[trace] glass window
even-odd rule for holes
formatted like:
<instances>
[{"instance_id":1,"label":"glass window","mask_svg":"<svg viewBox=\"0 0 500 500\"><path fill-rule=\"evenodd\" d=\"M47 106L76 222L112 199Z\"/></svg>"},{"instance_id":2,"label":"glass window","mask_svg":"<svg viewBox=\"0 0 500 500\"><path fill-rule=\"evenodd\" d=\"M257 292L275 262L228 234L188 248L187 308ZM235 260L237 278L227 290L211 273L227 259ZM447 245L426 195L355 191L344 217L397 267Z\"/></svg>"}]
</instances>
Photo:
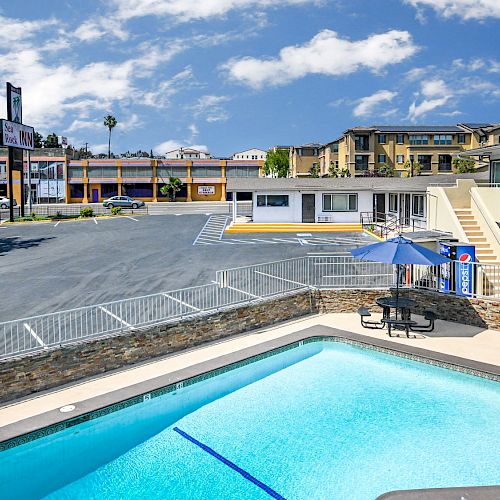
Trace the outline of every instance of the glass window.
<instances>
[{"instance_id":1,"label":"glass window","mask_svg":"<svg viewBox=\"0 0 500 500\"><path fill-rule=\"evenodd\" d=\"M353 193L349 193L345 194L323 194L323 211L342 212L353 211L357 211L358 195Z\"/></svg>"},{"instance_id":2,"label":"glass window","mask_svg":"<svg viewBox=\"0 0 500 500\"><path fill-rule=\"evenodd\" d=\"M192 166L191 169L191 175L194 179L194 177L207 177L205 178L221 177L222 171L221 166Z\"/></svg>"},{"instance_id":3,"label":"glass window","mask_svg":"<svg viewBox=\"0 0 500 500\"><path fill-rule=\"evenodd\" d=\"M434 135L434 144L437 145L451 145L452 143L452 136L450 135L444 135L440 134L442 135Z\"/></svg>"},{"instance_id":4,"label":"glass window","mask_svg":"<svg viewBox=\"0 0 500 500\"><path fill-rule=\"evenodd\" d=\"M404 134L397 134L397 144L404 144Z\"/></svg>"},{"instance_id":5,"label":"glass window","mask_svg":"<svg viewBox=\"0 0 500 500\"><path fill-rule=\"evenodd\" d=\"M339 147L339 145L337 144L332 144L330 148L331 152L334 153L338 153Z\"/></svg>"},{"instance_id":6,"label":"glass window","mask_svg":"<svg viewBox=\"0 0 500 500\"><path fill-rule=\"evenodd\" d=\"M403 164L404 162L404 155L397 155L397 163L399 164Z\"/></svg>"},{"instance_id":7,"label":"glass window","mask_svg":"<svg viewBox=\"0 0 500 500\"><path fill-rule=\"evenodd\" d=\"M428 143L428 135L410 135L409 137L409 141L410 145L427 145Z\"/></svg>"},{"instance_id":8,"label":"glass window","mask_svg":"<svg viewBox=\"0 0 500 500\"><path fill-rule=\"evenodd\" d=\"M460 132L457 136L457 140L458 144L465 144L465 134L461 133Z\"/></svg>"},{"instance_id":9,"label":"glass window","mask_svg":"<svg viewBox=\"0 0 500 500\"><path fill-rule=\"evenodd\" d=\"M422 195L413 195L412 214L412 215L420 217L424 217L424 196Z\"/></svg>"},{"instance_id":10,"label":"glass window","mask_svg":"<svg viewBox=\"0 0 500 500\"><path fill-rule=\"evenodd\" d=\"M417 158L418 164L419 162L422 167L422 171L430 171L432 168L432 156L430 155L418 155Z\"/></svg>"},{"instance_id":11,"label":"glass window","mask_svg":"<svg viewBox=\"0 0 500 500\"><path fill-rule=\"evenodd\" d=\"M368 156L364 155L355 155L355 170L358 171L368 170Z\"/></svg>"},{"instance_id":12,"label":"glass window","mask_svg":"<svg viewBox=\"0 0 500 500\"><path fill-rule=\"evenodd\" d=\"M384 154L378 154L378 163L385 163L386 161L386 155Z\"/></svg>"},{"instance_id":13,"label":"glass window","mask_svg":"<svg viewBox=\"0 0 500 500\"><path fill-rule=\"evenodd\" d=\"M386 135L384 134L379 134L378 137L378 143L381 144L386 144Z\"/></svg>"},{"instance_id":14,"label":"glass window","mask_svg":"<svg viewBox=\"0 0 500 500\"><path fill-rule=\"evenodd\" d=\"M289 195L257 195L257 207L289 207Z\"/></svg>"},{"instance_id":15,"label":"glass window","mask_svg":"<svg viewBox=\"0 0 500 500\"><path fill-rule=\"evenodd\" d=\"M396 193L390 193L389 196L389 212L397 212L398 210L398 194Z\"/></svg>"},{"instance_id":16,"label":"glass window","mask_svg":"<svg viewBox=\"0 0 500 500\"><path fill-rule=\"evenodd\" d=\"M355 149L358 150L363 150L368 151L369 149L369 137L364 135L355 135Z\"/></svg>"}]
</instances>

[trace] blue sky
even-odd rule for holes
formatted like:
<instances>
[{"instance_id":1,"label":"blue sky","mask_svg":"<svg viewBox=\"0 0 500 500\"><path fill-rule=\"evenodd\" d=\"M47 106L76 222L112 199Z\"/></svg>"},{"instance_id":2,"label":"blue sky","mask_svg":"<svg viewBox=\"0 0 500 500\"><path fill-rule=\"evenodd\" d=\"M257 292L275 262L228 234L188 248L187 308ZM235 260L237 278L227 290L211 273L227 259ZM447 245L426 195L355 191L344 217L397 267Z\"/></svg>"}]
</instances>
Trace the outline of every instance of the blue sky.
<instances>
[{"instance_id":1,"label":"blue sky","mask_svg":"<svg viewBox=\"0 0 500 500\"><path fill-rule=\"evenodd\" d=\"M339 136L345 129L357 125L386 124L450 124L473 121L500 122L500 2L496 0L135 0L51 1L28 0L0 4L0 80L23 86L24 121L45 135L49 132L68 136L71 143L79 148L87 141L94 152L107 150L107 133L102 123L104 114L112 113L120 123L113 133L113 152L152 150L160 154L180 146L196 146L222 157L250 147L268 148L277 144L325 143Z\"/></svg>"}]
</instances>

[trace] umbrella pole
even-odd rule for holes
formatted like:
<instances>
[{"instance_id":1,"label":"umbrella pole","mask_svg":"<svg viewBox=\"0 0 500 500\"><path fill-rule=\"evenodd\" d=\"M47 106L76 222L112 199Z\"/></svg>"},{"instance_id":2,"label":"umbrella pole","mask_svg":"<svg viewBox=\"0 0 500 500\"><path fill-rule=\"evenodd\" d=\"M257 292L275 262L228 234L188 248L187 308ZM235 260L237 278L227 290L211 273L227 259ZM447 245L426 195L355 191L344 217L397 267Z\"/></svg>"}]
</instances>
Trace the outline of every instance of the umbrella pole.
<instances>
[{"instance_id":1,"label":"umbrella pole","mask_svg":"<svg viewBox=\"0 0 500 500\"><path fill-rule=\"evenodd\" d=\"M398 308L397 306L399 298L399 278L400 268L398 263L396 266L396 309L395 307L396 313L396 321L398 317Z\"/></svg>"}]
</instances>

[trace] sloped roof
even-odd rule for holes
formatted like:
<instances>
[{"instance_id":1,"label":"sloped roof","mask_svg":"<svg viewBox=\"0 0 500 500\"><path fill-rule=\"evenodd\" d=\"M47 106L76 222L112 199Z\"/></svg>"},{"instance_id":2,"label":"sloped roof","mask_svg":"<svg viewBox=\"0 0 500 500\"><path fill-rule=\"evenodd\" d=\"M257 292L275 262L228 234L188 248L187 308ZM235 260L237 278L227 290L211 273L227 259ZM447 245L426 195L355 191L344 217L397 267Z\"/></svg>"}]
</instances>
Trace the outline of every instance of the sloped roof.
<instances>
[{"instance_id":1,"label":"sloped roof","mask_svg":"<svg viewBox=\"0 0 500 500\"><path fill-rule=\"evenodd\" d=\"M409 191L424 192L430 184L453 184L458 179L488 180L488 172L478 172L480 173L419 176L411 178L387 177L362 177L340 178L227 178L227 191L299 191L303 190L324 191L328 190L343 191L364 191L368 190L389 191Z\"/></svg>"}]
</instances>

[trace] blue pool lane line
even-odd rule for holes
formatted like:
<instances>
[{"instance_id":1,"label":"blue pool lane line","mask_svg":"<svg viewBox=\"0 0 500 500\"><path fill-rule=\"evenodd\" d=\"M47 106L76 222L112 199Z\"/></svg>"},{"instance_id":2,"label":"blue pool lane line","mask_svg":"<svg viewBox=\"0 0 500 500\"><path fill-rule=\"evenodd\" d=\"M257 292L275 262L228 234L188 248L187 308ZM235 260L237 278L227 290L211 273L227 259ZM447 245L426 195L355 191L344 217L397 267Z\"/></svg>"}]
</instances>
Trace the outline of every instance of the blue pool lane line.
<instances>
[{"instance_id":1,"label":"blue pool lane line","mask_svg":"<svg viewBox=\"0 0 500 500\"><path fill-rule=\"evenodd\" d=\"M240 474L246 479L253 483L274 498L280 500L287 500L271 488L257 479L247 472L209 447L188 434L177 427L174 427L173 430L189 441L193 443L214 457Z\"/></svg>"}]
</instances>

